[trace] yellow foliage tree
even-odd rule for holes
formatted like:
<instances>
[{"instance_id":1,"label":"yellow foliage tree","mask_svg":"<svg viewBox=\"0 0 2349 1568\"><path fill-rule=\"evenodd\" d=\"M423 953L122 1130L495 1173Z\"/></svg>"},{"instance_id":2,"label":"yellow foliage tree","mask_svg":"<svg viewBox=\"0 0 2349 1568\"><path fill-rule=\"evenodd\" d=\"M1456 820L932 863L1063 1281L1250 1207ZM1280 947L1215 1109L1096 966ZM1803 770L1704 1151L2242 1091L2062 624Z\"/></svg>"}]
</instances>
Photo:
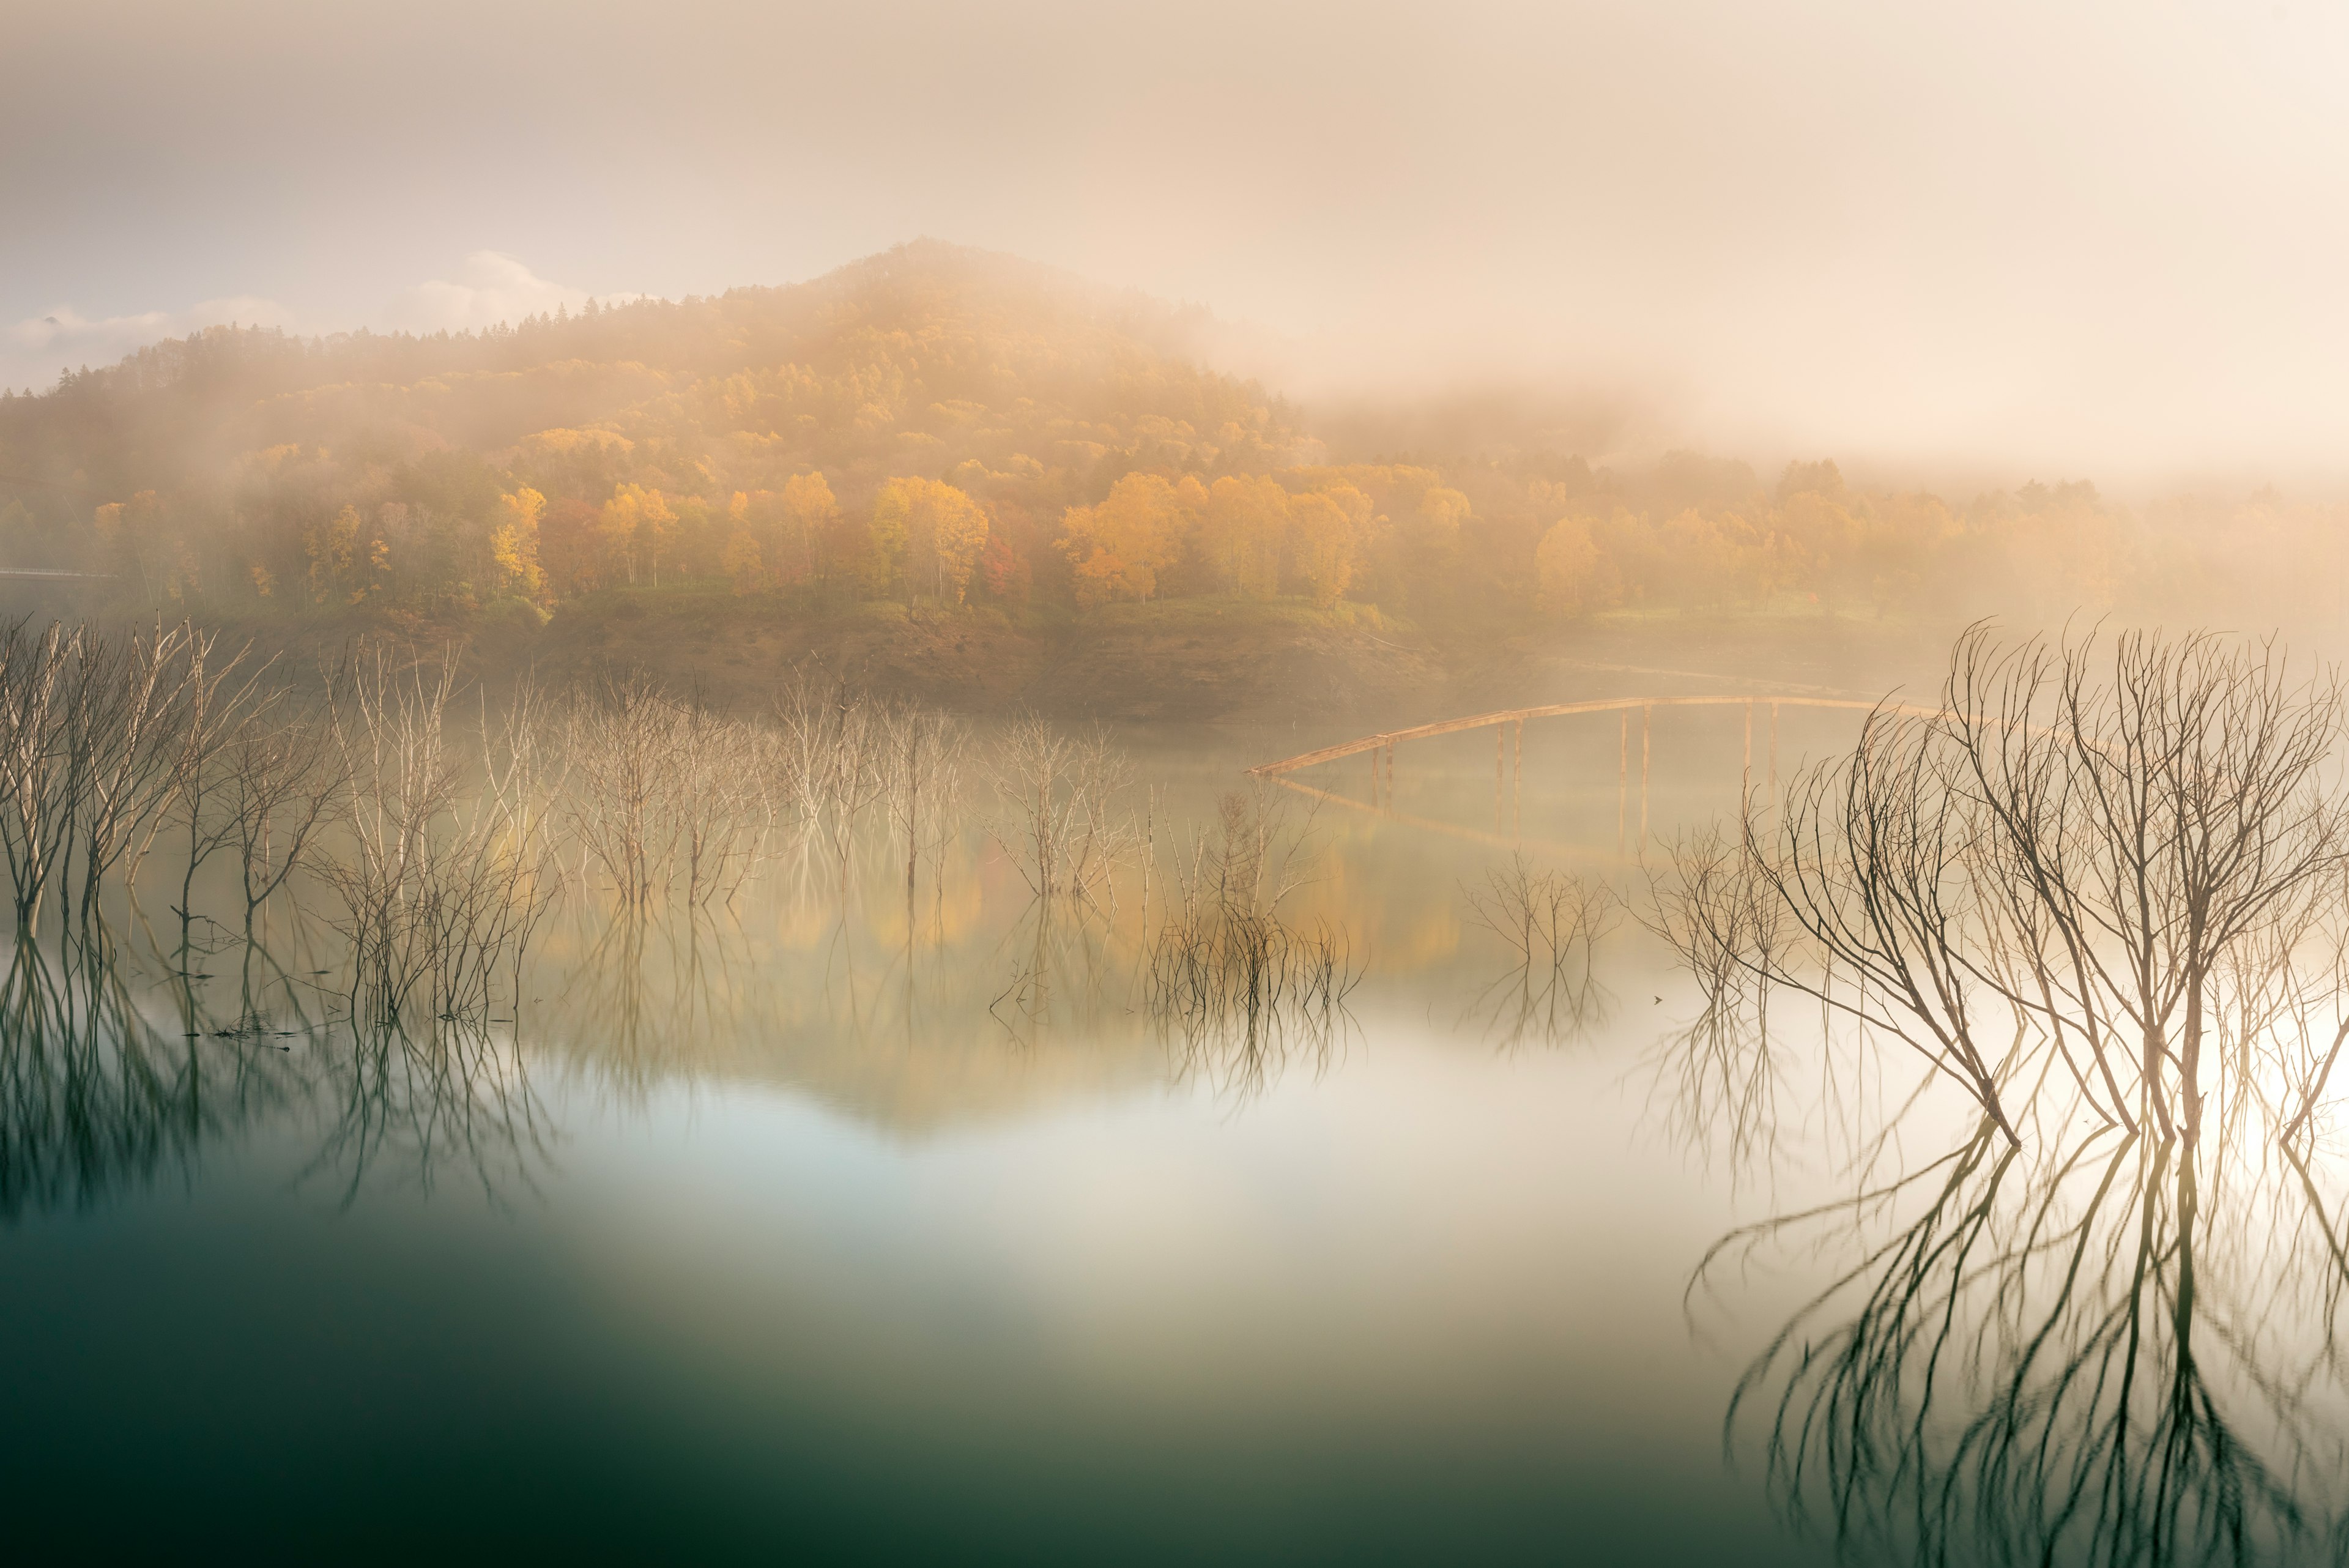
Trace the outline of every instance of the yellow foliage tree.
<instances>
[{"instance_id":1,"label":"yellow foliage tree","mask_svg":"<svg viewBox=\"0 0 2349 1568\"><path fill-rule=\"evenodd\" d=\"M1230 592L1261 599L1273 597L1278 591L1279 568L1287 534L1289 497L1279 483L1268 475L1226 476L1215 481L1202 518L1202 548L1219 587Z\"/></svg>"},{"instance_id":2,"label":"yellow foliage tree","mask_svg":"<svg viewBox=\"0 0 2349 1568\"><path fill-rule=\"evenodd\" d=\"M1594 579L1599 562L1599 551L1586 522L1568 517L1551 525L1538 543L1536 554L1537 599L1543 609L1566 617L1581 611L1593 596Z\"/></svg>"},{"instance_id":3,"label":"yellow foliage tree","mask_svg":"<svg viewBox=\"0 0 2349 1568\"><path fill-rule=\"evenodd\" d=\"M1292 497L1288 504L1288 534L1293 566L1318 607L1330 608L1341 598L1353 578L1358 525L1350 509L1334 493L1314 492ZM1367 516L1367 498L1349 485L1340 487L1350 495L1364 503L1361 510Z\"/></svg>"},{"instance_id":4,"label":"yellow foliage tree","mask_svg":"<svg viewBox=\"0 0 2349 1568\"><path fill-rule=\"evenodd\" d=\"M1431 488L1423 494L1419 508L1420 516L1430 533L1438 537L1447 539L1456 537L1460 527L1471 515L1471 504L1465 495L1458 490L1440 486Z\"/></svg>"},{"instance_id":5,"label":"yellow foliage tree","mask_svg":"<svg viewBox=\"0 0 2349 1568\"><path fill-rule=\"evenodd\" d=\"M1155 593L1157 574L1174 562L1180 551L1185 512L1174 485L1160 475L1134 473L1121 479L1098 506L1071 508L1063 516L1061 547L1072 563L1079 601L1089 606L1117 599L1146 600Z\"/></svg>"},{"instance_id":6,"label":"yellow foliage tree","mask_svg":"<svg viewBox=\"0 0 2349 1568\"><path fill-rule=\"evenodd\" d=\"M543 591L544 578L539 561L539 524L546 504L543 493L525 486L516 492L501 495L497 521L490 538L492 558L501 576L501 586L505 591L534 596Z\"/></svg>"},{"instance_id":7,"label":"yellow foliage tree","mask_svg":"<svg viewBox=\"0 0 2349 1568\"><path fill-rule=\"evenodd\" d=\"M661 549L676 528L676 515L659 492L633 483L621 483L600 511L598 529L608 555L623 564L629 584L635 584L640 561L650 564L657 583Z\"/></svg>"},{"instance_id":8,"label":"yellow foliage tree","mask_svg":"<svg viewBox=\"0 0 2349 1568\"><path fill-rule=\"evenodd\" d=\"M1375 507L1371 496L1350 483L1341 481L1323 486L1320 493L1326 494L1339 508L1354 532L1357 545L1372 522Z\"/></svg>"},{"instance_id":9,"label":"yellow foliage tree","mask_svg":"<svg viewBox=\"0 0 2349 1568\"><path fill-rule=\"evenodd\" d=\"M309 564L308 580L313 601L323 604L340 597L354 604L365 597L365 587L354 581L358 577L360 519L355 506L345 505L330 521L305 529L304 543Z\"/></svg>"},{"instance_id":10,"label":"yellow foliage tree","mask_svg":"<svg viewBox=\"0 0 2349 1568\"><path fill-rule=\"evenodd\" d=\"M909 597L925 582L935 597L961 602L972 570L989 534L986 511L966 493L952 484L914 477L899 477L885 483L876 498L871 535L888 577L882 579L883 587L902 572Z\"/></svg>"},{"instance_id":11,"label":"yellow foliage tree","mask_svg":"<svg viewBox=\"0 0 2349 1568\"><path fill-rule=\"evenodd\" d=\"M988 539L989 524L985 509L967 493L952 486L940 485L932 526L931 546L935 562L936 589L941 599L950 595L957 605L963 601L973 569Z\"/></svg>"}]
</instances>

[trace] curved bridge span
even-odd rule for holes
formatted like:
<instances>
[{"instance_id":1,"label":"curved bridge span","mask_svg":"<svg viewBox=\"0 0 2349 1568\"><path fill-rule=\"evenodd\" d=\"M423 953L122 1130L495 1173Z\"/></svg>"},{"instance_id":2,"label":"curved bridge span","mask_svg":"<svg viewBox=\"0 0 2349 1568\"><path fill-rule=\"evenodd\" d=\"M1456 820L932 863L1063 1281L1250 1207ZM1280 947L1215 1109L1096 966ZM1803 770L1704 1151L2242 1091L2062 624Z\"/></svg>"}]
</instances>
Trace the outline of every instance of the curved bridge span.
<instances>
[{"instance_id":1,"label":"curved bridge span","mask_svg":"<svg viewBox=\"0 0 2349 1568\"><path fill-rule=\"evenodd\" d=\"M1248 774L1316 798L1457 836L1499 844L1523 843L1517 831L1524 763L1524 727L1528 721L1613 713L1619 716L1619 850L1627 848L1630 718L1635 710L1641 718L1639 841L1644 845L1648 832L1648 801L1654 710L1661 708L1744 708L1744 784L1752 787L1755 707L1768 709L1767 764L1770 786L1776 786L1777 718L1782 708L1889 713L1929 718L1940 716L1941 708L1879 700L1820 695L1811 691L1751 694L1650 695L1598 699L1496 711L1371 734L1253 767ZM1393 751L1398 744L1487 728L1495 731L1495 831L1491 833L1399 813L1393 807ZM1369 800L1315 787L1290 776L1306 769L1366 754L1371 759ZM1516 788L1509 790L1514 740ZM1515 796L1505 812L1504 795Z\"/></svg>"},{"instance_id":2,"label":"curved bridge span","mask_svg":"<svg viewBox=\"0 0 2349 1568\"><path fill-rule=\"evenodd\" d=\"M1662 707L1744 706L1750 716L1756 703L1766 704L1774 713L1782 706L1890 712L1924 717L1939 716L1940 708L1851 698L1766 694L1763 695L1666 695L1601 699L1499 711L1373 734L1251 768L1250 774L1275 777L1323 763L1392 747L1398 742L1440 736L1491 726L1521 726L1529 720L1603 712L1630 713Z\"/></svg>"}]
</instances>

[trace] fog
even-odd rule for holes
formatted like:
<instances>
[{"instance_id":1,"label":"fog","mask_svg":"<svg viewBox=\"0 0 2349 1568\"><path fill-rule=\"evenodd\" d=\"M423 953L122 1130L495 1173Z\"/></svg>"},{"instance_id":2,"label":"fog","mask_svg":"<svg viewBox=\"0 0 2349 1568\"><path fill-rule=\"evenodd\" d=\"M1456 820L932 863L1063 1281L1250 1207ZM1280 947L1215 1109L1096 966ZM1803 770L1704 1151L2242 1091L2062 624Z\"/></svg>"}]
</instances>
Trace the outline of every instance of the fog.
<instances>
[{"instance_id":1,"label":"fog","mask_svg":"<svg viewBox=\"0 0 2349 1568\"><path fill-rule=\"evenodd\" d=\"M132 1L17 15L0 119L0 381L25 387L214 318L298 327L471 325L597 296L686 294L802 278L923 234L1017 254L1214 310L1243 359L1309 399L1503 382L1621 410L1612 437L1637 448L1692 443L1756 458L1829 449L1851 462L2132 483L2220 474L2329 484L2349 390L2339 269L2349 217L2349 12L2311 5L1989 5L1931 10L1865 4L1092 5L446 5L326 8L256 0L192 8Z\"/></svg>"},{"instance_id":2,"label":"fog","mask_svg":"<svg viewBox=\"0 0 2349 1568\"><path fill-rule=\"evenodd\" d=\"M1452 4L643 0L20 0L0 17L0 1462L23 1562L85 1560L97 1520L127 1559L1151 1563L2349 1563L2349 1L1454 0Z\"/></svg>"}]
</instances>

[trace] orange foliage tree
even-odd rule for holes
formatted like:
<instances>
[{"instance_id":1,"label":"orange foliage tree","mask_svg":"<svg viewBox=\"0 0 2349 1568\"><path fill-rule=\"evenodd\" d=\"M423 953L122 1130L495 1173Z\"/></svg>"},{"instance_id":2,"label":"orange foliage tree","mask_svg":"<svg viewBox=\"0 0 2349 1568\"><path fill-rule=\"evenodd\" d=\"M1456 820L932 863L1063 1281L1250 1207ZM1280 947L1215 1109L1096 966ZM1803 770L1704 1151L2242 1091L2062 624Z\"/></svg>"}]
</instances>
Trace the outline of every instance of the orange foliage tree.
<instances>
[{"instance_id":1,"label":"orange foliage tree","mask_svg":"<svg viewBox=\"0 0 2349 1568\"><path fill-rule=\"evenodd\" d=\"M1158 574L1174 562L1181 551L1185 524L1193 514L1174 484L1156 474L1134 473L1119 480L1106 498L1097 505L1069 508L1062 519L1061 547L1071 563L1079 601L1089 606L1116 600L1147 600L1155 595ZM1195 493L1200 490L1195 479L1186 483Z\"/></svg>"}]
</instances>

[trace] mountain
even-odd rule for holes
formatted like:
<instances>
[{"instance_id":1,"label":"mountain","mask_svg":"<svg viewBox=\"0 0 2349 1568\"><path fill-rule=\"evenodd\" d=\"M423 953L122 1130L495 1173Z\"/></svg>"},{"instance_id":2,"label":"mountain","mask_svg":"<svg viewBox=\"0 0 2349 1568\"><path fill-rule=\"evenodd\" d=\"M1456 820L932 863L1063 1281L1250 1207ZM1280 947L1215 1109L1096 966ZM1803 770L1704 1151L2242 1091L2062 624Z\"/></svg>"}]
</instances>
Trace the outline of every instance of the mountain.
<instances>
[{"instance_id":1,"label":"mountain","mask_svg":"<svg viewBox=\"0 0 2349 1568\"><path fill-rule=\"evenodd\" d=\"M1610 615L1952 618L1986 607L2026 622L2090 609L2335 620L2349 572L2344 511L2261 493L2127 510L2076 482L1963 500L1848 485L1832 462L1792 463L1771 483L1741 462L1685 452L1610 471L1555 447L1574 421L1526 400L1434 396L1378 418L1341 407L1318 427L1278 395L1200 361L1211 320L1018 259L925 240L800 284L673 301L640 299L465 334L294 336L228 327L157 344L36 397L0 396L0 568L89 573L84 607L190 614L295 643L368 626L502 646L517 658L735 669L750 690L779 662L822 657L866 679L966 702L1177 717L1306 702L1315 712L1433 701L1452 670L1498 668L1510 639L1572 637Z\"/></svg>"}]
</instances>

